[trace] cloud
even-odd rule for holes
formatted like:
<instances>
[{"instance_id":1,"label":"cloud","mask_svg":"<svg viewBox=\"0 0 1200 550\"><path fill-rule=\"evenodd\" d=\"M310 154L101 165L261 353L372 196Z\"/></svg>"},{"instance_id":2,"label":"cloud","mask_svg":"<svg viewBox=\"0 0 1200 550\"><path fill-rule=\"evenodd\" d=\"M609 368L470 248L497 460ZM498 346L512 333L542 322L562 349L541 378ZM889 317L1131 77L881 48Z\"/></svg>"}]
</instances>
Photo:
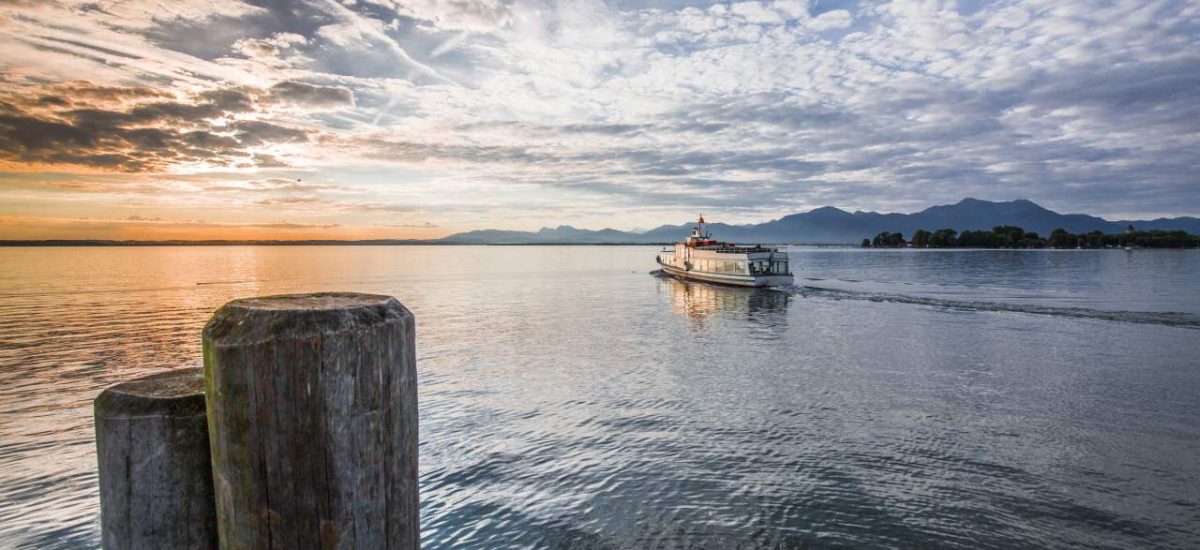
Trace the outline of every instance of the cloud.
<instances>
[{"instance_id":1,"label":"cloud","mask_svg":"<svg viewBox=\"0 0 1200 550\"><path fill-rule=\"evenodd\" d=\"M347 154L379 161L398 163L424 163L432 161L450 161L458 163L499 163L520 164L539 161L551 161L553 157L523 147L390 140L386 138L366 137L346 140L332 139L326 141L327 145L343 148Z\"/></svg>"},{"instance_id":2,"label":"cloud","mask_svg":"<svg viewBox=\"0 0 1200 550\"><path fill-rule=\"evenodd\" d=\"M275 84L269 88L269 95L273 100L313 107L338 106L353 106L355 101L350 90L341 87L323 86L314 85L296 81L284 81Z\"/></svg>"},{"instance_id":3,"label":"cloud","mask_svg":"<svg viewBox=\"0 0 1200 550\"><path fill-rule=\"evenodd\" d=\"M245 227L263 228L270 229L328 229L341 227L341 224L333 223L327 223L323 224L317 223L300 223L284 221L275 221L266 223L244 224Z\"/></svg>"},{"instance_id":4,"label":"cloud","mask_svg":"<svg viewBox=\"0 0 1200 550\"><path fill-rule=\"evenodd\" d=\"M769 4L756 1L748 1L746 2L735 2L730 5L730 9L731 13L742 18L747 22L753 24L781 24L784 20L783 16L778 12L771 8Z\"/></svg>"},{"instance_id":5,"label":"cloud","mask_svg":"<svg viewBox=\"0 0 1200 550\"><path fill-rule=\"evenodd\" d=\"M117 86L97 85L87 81L71 81L60 84L43 87L43 93L36 100L52 105L68 106L77 102L85 104L117 104L130 101L171 99L175 96L169 92L152 88L148 86Z\"/></svg>"},{"instance_id":6,"label":"cloud","mask_svg":"<svg viewBox=\"0 0 1200 550\"><path fill-rule=\"evenodd\" d=\"M441 28L476 30L486 31L511 25L514 17L512 2L495 0L421 0L397 2L375 0L373 3L392 8L396 14L426 21Z\"/></svg>"},{"instance_id":7,"label":"cloud","mask_svg":"<svg viewBox=\"0 0 1200 550\"><path fill-rule=\"evenodd\" d=\"M372 224L376 227L392 228L415 229L435 229L441 226L431 222L426 221L424 222L413 222L391 223L378 223Z\"/></svg>"},{"instance_id":8,"label":"cloud","mask_svg":"<svg viewBox=\"0 0 1200 550\"><path fill-rule=\"evenodd\" d=\"M274 100L274 93L240 87L208 90L182 98L144 87L93 86L86 82L71 83L0 95L0 160L20 165L61 165L130 172L156 172L180 165L199 164L218 167L250 162L260 166L273 167L286 166L275 155L249 151L256 147L307 141L312 131L264 121L239 119L240 115L258 113L264 110L263 102ZM317 95L330 92L316 90ZM284 87L292 92L298 88Z\"/></svg>"},{"instance_id":9,"label":"cloud","mask_svg":"<svg viewBox=\"0 0 1200 550\"><path fill-rule=\"evenodd\" d=\"M255 193L281 191L286 192L308 192L323 191L334 192L345 189L346 187L330 184L306 182L301 179L281 178L266 178L241 182L222 182L205 186L204 190L212 192L236 192L240 193L255 192Z\"/></svg>"},{"instance_id":10,"label":"cloud","mask_svg":"<svg viewBox=\"0 0 1200 550\"><path fill-rule=\"evenodd\" d=\"M287 143L297 141L303 141L308 139L310 132L306 130L283 126L268 122L257 120L240 120L228 125L240 144L249 146L262 145L272 143Z\"/></svg>"},{"instance_id":11,"label":"cloud","mask_svg":"<svg viewBox=\"0 0 1200 550\"><path fill-rule=\"evenodd\" d=\"M290 209L305 216L338 215L344 223L380 224L390 208L430 211L439 226L559 223L649 226L702 206L737 212L743 221L757 221L824 204L875 210L913 210L968 195L994 199L1030 198L1056 209L1118 215L1194 214L1199 208L1200 84L1200 12L1183 0L1073 4L1040 0L956 3L911 0L844 2L754 1L675 8L683 3L613 2L320 0L244 7L168 6L143 1L68 9L55 3L1 7L0 168L17 172L78 169L120 174L136 185L184 200L210 187L223 208ZM197 178L198 183L164 188L138 178L163 173ZM47 185L22 188L34 201L69 192Z\"/></svg>"},{"instance_id":12,"label":"cloud","mask_svg":"<svg viewBox=\"0 0 1200 550\"><path fill-rule=\"evenodd\" d=\"M236 52L248 58L265 62L271 65L286 65L281 58L284 54L298 47L308 44L309 40L305 36L290 32L281 32L267 38L240 38L232 44L231 49Z\"/></svg>"},{"instance_id":13,"label":"cloud","mask_svg":"<svg viewBox=\"0 0 1200 550\"><path fill-rule=\"evenodd\" d=\"M831 10L818 15L807 22L808 27L818 31L823 31L837 29L844 29L852 24L853 19L849 11L845 10Z\"/></svg>"},{"instance_id":14,"label":"cloud","mask_svg":"<svg viewBox=\"0 0 1200 550\"><path fill-rule=\"evenodd\" d=\"M246 167L267 168L283 168L290 167L288 163L280 159L274 155L263 153L257 153L252 155L252 161L241 165Z\"/></svg>"},{"instance_id":15,"label":"cloud","mask_svg":"<svg viewBox=\"0 0 1200 550\"><path fill-rule=\"evenodd\" d=\"M255 203L263 206L269 206L286 205L284 206L301 205L328 204L330 202L317 197L307 196L294 196L290 197L262 199Z\"/></svg>"}]
</instances>

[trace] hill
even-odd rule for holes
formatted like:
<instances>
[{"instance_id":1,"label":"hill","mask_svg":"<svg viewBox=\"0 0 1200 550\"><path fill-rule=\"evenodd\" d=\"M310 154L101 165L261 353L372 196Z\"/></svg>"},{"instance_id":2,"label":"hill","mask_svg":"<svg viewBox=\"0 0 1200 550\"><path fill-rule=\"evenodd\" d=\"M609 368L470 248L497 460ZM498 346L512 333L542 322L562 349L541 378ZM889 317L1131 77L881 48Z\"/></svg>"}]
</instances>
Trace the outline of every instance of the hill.
<instances>
[{"instance_id":1,"label":"hill","mask_svg":"<svg viewBox=\"0 0 1200 550\"><path fill-rule=\"evenodd\" d=\"M1107 233L1121 232L1130 224L1141 230L1181 230L1200 234L1200 217L1161 218L1152 220L1109 220L1085 214L1060 214L1024 199L1005 202L996 202L967 198L955 204L936 206L911 214L864 212L851 212L828 206L758 224L736 225L713 223L706 225L715 237L725 241L802 244L853 244L884 231L900 232L907 236L919 229L953 228L958 230L987 229L1001 225L1014 225L1045 235L1059 227L1075 234L1098 230ZM587 230L564 225L532 232L496 230L473 231L451 235L438 241L449 244L552 244L668 243L676 241L690 232L693 222L674 225L663 225L644 232L626 232L613 229Z\"/></svg>"}]
</instances>

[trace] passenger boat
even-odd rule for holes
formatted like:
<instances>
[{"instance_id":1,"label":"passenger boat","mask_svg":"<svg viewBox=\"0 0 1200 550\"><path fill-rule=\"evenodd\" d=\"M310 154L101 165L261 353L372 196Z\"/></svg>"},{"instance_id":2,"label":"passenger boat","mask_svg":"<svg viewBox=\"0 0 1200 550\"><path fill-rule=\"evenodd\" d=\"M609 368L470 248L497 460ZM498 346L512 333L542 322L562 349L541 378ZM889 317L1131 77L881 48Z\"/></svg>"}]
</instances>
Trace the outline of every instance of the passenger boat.
<instances>
[{"instance_id":1,"label":"passenger boat","mask_svg":"<svg viewBox=\"0 0 1200 550\"><path fill-rule=\"evenodd\" d=\"M767 287L793 284L793 276L789 269L788 253L780 248L757 245L745 246L715 241L703 228L704 220L701 215L698 222L685 242L674 244L673 249L663 249L655 259L664 273L681 278L714 283L752 287Z\"/></svg>"}]
</instances>

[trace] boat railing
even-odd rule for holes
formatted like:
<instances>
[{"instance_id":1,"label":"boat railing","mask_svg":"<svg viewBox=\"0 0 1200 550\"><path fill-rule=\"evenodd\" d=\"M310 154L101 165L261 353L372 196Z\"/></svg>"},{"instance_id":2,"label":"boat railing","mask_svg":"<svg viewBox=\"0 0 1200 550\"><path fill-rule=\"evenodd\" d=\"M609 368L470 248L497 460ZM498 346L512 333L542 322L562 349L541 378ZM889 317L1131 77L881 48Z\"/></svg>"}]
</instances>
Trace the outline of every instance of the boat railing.
<instances>
[{"instance_id":1,"label":"boat railing","mask_svg":"<svg viewBox=\"0 0 1200 550\"><path fill-rule=\"evenodd\" d=\"M756 245L754 246L737 246L729 247L725 246L703 247L704 250L720 253L762 253L766 252L773 253L781 253L785 252L783 249L775 247L765 247Z\"/></svg>"}]
</instances>

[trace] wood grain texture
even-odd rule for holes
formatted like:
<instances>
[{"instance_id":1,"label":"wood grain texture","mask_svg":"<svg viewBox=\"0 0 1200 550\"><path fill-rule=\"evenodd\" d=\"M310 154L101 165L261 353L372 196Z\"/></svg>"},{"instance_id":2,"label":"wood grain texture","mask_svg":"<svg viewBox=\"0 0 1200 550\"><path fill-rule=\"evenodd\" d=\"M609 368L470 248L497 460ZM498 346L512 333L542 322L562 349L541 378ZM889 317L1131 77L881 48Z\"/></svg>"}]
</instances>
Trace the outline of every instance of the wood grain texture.
<instances>
[{"instance_id":1,"label":"wood grain texture","mask_svg":"<svg viewBox=\"0 0 1200 550\"><path fill-rule=\"evenodd\" d=\"M394 298L376 295L325 293L234 300L217 311L204 329L203 344L219 530L222 548L370 548L419 549L417 462L417 386L415 362L415 329L413 315Z\"/></svg>"},{"instance_id":2,"label":"wood grain texture","mask_svg":"<svg viewBox=\"0 0 1200 550\"><path fill-rule=\"evenodd\" d=\"M141 378L112 387L101 393L94 404L101 505L101 536L103 547L111 550L172 548L187 549L217 548L217 533L202 368L169 371Z\"/></svg>"}]
</instances>

